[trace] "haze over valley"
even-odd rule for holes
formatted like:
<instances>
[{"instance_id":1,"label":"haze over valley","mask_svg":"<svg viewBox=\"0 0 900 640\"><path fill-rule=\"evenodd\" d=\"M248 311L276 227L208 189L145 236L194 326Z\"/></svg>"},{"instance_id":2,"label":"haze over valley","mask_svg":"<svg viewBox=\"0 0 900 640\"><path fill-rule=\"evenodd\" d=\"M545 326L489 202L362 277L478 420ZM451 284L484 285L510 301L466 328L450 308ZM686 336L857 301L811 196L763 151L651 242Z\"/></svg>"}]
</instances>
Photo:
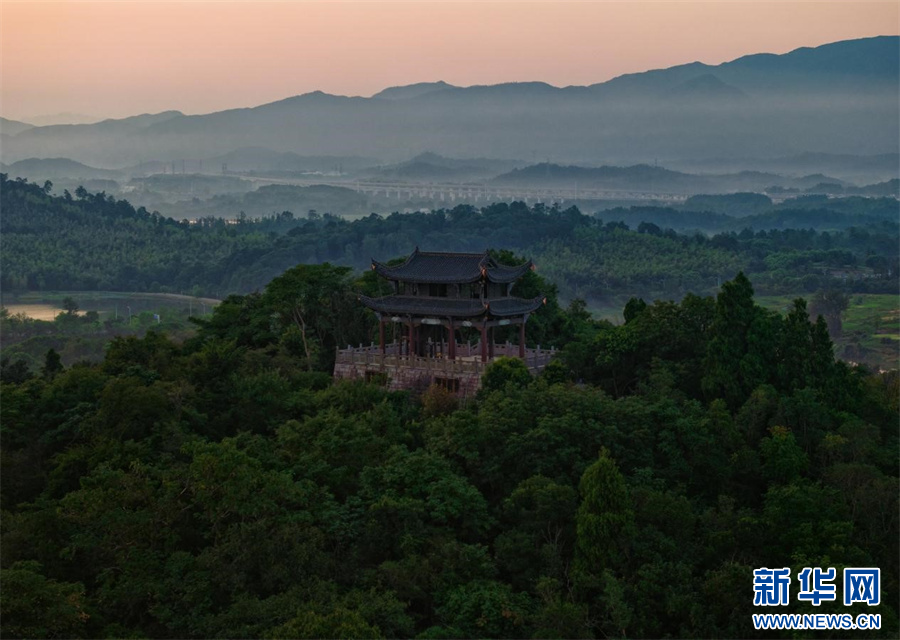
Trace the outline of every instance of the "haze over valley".
<instances>
[{"instance_id":1,"label":"haze over valley","mask_svg":"<svg viewBox=\"0 0 900 640\"><path fill-rule=\"evenodd\" d=\"M781 55L757 54L713 66L697 63L622 76L600 84L557 88L540 82L461 87L435 82L388 88L364 99L314 92L255 107L191 116L172 111L93 123L38 126L4 119L0 123L0 169L14 177L53 182L58 193L80 187L109 193L176 218L259 216L289 210L300 214L312 209L352 216L493 201L578 202L591 209L646 203L676 204L697 193L757 192L779 200L806 194L896 196L898 171L898 66L900 37L884 36L800 49Z\"/></svg>"},{"instance_id":2,"label":"haze over valley","mask_svg":"<svg viewBox=\"0 0 900 640\"><path fill-rule=\"evenodd\" d=\"M438 83L386 90L368 98L329 95L318 91L255 107L189 116L173 111L84 125L61 125L25 128L20 123L3 136L4 163L32 157L65 157L102 168L119 168L154 160L166 162L210 158L244 147L259 147L306 156L369 156L384 162L400 162L427 151L463 158L487 157L597 164L633 164L641 162L725 158L775 158L807 153L874 155L893 152L898 131L898 36L883 36L796 50L782 55L757 54L712 67L699 63L623 76L596 85L557 88L540 82L461 87Z\"/></svg>"}]
</instances>

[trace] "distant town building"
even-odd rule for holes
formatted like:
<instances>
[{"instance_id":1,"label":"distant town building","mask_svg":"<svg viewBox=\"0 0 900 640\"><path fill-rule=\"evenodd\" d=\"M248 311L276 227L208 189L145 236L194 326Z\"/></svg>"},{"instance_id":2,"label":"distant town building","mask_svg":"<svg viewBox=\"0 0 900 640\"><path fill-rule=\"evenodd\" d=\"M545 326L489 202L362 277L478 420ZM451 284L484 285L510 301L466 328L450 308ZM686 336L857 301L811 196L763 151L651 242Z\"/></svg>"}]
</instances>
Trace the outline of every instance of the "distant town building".
<instances>
[{"instance_id":1,"label":"distant town building","mask_svg":"<svg viewBox=\"0 0 900 640\"><path fill-rule=\"evenodd\" d=\"M360 302L374 312L379 322L379 344L338 350L334 377L378 379L393 389L424 389L435 383L464 396L478 390L485 366L498 356L521 357L533 373L540 371L552 357L552 350L526 347L525 326L530 315L547 301L543 296L527 299L511 296L514 283L535 266L531 261L515 266L500 265L487 253L461 253L423 252L416 249L404 263L391 266L372 260L372 269L391 283L391 294L378 298L360 296ZM518 341L495 344L494 332L497 327L518 326Z\"/></svg>"}]
</instances>

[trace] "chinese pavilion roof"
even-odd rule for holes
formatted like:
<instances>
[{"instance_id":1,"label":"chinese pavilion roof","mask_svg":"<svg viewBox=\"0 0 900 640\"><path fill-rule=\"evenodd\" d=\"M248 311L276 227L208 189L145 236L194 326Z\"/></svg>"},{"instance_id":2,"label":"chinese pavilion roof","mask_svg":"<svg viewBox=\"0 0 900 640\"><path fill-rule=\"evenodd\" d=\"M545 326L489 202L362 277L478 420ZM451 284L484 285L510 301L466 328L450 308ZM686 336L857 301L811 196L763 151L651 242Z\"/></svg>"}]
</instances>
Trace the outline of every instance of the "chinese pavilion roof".
<instances>
[{"instance_id":1,"label":"chinese pavilion roof","mask_svg":"<svg viewBox=\"0 0 900 640\"><path fill-rule=\"evenodd\" d=\"M486 251L482 253L464 253L420 252L417 247L404 263L392 267L373 260L372 267L378 274L391 280L422 283L469 283L477 281L484 277L490 282L501 283L509 283L514 282L532 268L533 264L530 260L520 265L512 267L498 264Z\"/></svg>"},{"instance_id":2,"label":"chinese pavilion roof","mask_svg":"<svg viewBox=\"0 0 900 640\"><path fill-rule=\"evenodd\" d=\"M425 297L392 295L379 298L360 296L360 301L367 307L379 313L386 314L445 317L474 318L483 316L502 317L517 316L535 311L545 302L543 297L528 299L509 297L490 300Z\"/></svg>"}]
</instances>

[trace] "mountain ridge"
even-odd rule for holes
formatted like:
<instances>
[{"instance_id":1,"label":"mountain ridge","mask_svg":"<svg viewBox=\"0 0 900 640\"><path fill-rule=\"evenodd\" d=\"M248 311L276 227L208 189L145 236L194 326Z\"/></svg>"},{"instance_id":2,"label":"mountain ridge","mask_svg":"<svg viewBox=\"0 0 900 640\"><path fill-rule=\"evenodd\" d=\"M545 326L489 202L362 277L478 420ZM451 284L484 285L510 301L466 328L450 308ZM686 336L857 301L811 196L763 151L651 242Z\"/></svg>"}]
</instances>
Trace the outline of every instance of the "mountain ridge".
<instances>
[{"instance_id":1,"label":"mountain ridge","mask_svg":"<svg viewBox=\"0 0 900 640\"><path fill-rule=\"evenodd\" d=\"M339 96L315 91L256 106L195 115L171 111L85 125L59 125L25 130L4 140L3 161L8 162L29 157L64 156L99 166L122 166L150 158L167 161L220 155L241 147L259 146L306 156L362 156L397 162L428 149L452 156L532 157L537 153L562 157L568 162L634 163L650 157L785 156L804 152L866 154L895 152L900 130L900 110L896 98L900 73L900 36L881 36L797 49L785 54L752 54L716 66L697 62L622 76L595 85L558 87L540 81L454 87L442 81L387 88L371 97Z\"/></svg>"}]
</instances>

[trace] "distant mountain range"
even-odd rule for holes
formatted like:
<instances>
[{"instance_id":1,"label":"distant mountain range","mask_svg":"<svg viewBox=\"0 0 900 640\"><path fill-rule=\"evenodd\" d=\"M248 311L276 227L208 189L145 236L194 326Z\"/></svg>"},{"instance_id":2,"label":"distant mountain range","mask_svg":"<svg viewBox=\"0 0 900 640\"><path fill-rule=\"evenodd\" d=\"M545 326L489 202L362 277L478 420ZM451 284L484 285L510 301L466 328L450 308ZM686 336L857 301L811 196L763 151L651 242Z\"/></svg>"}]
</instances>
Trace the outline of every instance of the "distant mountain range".
<instances>
[{"instance_id":1,"label":"distant mountain range","mask_svg":"<svg viewBox=\"0 0 900 640\"><path fill-rule=\"evenodd\" d=\"M283 172L287 173L322 172L331 172L338 173L354 171L378 164L377 159L352 156L304 156L291 152L280 152L262 147L244 147L205 160L207 165L217 169L221 165L229 172Z\"/></svg>"},{"instance_id":2,"label":"distant mountain range","mask_svg":"<svg viewBox=\"0 0 900 640\"><path fill-rule=\"evenodd\" d=\"M585 167L542 163L507 171L493 178L485 178L513 161L483 159L461 160L428 153L401 164L364 169L351 178L322 174L320 185L310 173L302 176L305 184L269 184L273 178L255 174L255 169L239 175L221 175L210 158L202 164L214 170L208 173L172 172L170 166L147 163L118 171L99 169L66 159L29 159L7 166L0 164L0 171L15 177L26 177L40 184L50 178L55 193L75 192L79 186L116 197L178 219L194 219L208 216L234 218L242 212L251 217L291 212L299 216L312 209L352 217L397 211L427 210L464 203L483 204L485 199L450 186L436 189L394 188L361 193L354 190L355 185L373 181L448 183L458 182L495 187L489 201L511 201L526 197L525 188L534 198L534 189L547 188L545 203L554 202L563 190L566 203L575 203L585 211L670 201L669 194L691 196L682 208L687 211L708 211L716 215L745 216L770 212L773 200L829 202L831 196L863 196L900 198L900 179L860 186L820 173L797 178L749 170L727 174L692 174L649 165ZM227 157L248 160L258 154L261 160L274 157L263 149ZM701 228L709 230L731 229L728 222L709 220ZM628 221L656 221L653 217L641 220L641 214L615 214ZM471 172L487 172L471 180ZM458 194L452 199L445 198L447 191ZM167 170L146 173L147 168ZM896 217L896 199L892 211ZM778 226L780 218L770 223Z\"/></svg>"},{"instance_id":3,"label":"distant mountain range","mask_svg":"<svg viewBox=\"0 0 900 640\"><path fill-rule=\"evenodd\" d=\"M691 162L706 158L790 157L801 154L866 155L897 153L900 134L900 36L883 36L799 49L783 55L758 54L714 66L696 63L623 76L596 85L558 88L541 82L459 87L440 82L388 88L370 98L337 96L315 92L256 107L189 116L173 111L83 125L59 125L25 128L1 122L3 162L35 157L66 157L91 165L112 169L151 161L176 162L223 157L237 149L266 148L278 154L289 170L305 170L296 157L374 158L395 164L428 150L455 157L542 158L578 164L652 164L653 160ZM424 175L436 171L425 162L418 161Z\"/></svg>"},{"instance_id":4,"label":"distant mountain range","mask_svg":"<svg viewBox=\"0 0 900 640\"><path fill-rule=\"evenodd\" d=\"M94 124L104 119L94 116L77 113L66 112L64 113L50 114L26 117L22 119L33 126L42 126L66 124Z\"/></svg>"},{"instance_id":5,"label":"distant mountain range","mask_svg":"<svg viewBox=\"0 0 900 640\"><path fill-rule=\"evenodd\" d=\"M696 174L677 171L651 165L584 167L542 163L515 170L495 177L490 181L496 184L523 187L543 187L574 190L590 190L627 191L689 195L704 193L764 192L776 187L780 192L841 193L857 188L843 180L819 173L798 177L794 177L759 171L742 171L734 173ZM873 195L893 195L888 182L881 185L869 185L873 190ZM854 193L864 193L858 189Z\"/></svg>"},{"instance_id":6,"label":"distant mountain range","mask_svg":"<svg viewBox=\"0 0 900 640\"><path fill-rule=\"evenodd\" d=\"M102 169L89 166L67 158L31 158L15 162L9 165L3 165L1 170L13 177L25 177L35 181L52 180L60 178L79 179L115 179L121 177L122 171Z\"/></svg>"},{"instance_id":7,"label":"distant mountain range","mask_svg":"<svg viewBox=\"0 0 900 640\"><path fill-rule=\"evenodd\" d=\"M714 172L748 170L765 171L785 175L806 175L816 172L825 172L837 175L849 180L883 180L890 179L900 173L900 152L870 155L830 154L808 152L790 156L767 158L704 158L688 160L673 160L666 163L669 167L689 171Z\"/></svg>"},{"instance_id":8,"label":"distant mountain range","mask_svg":"<svg viewBox=\"0 0 900 640\"><path fill-rule=\"evenodd\" d=\"M288 152L279 152L259 147L237 149L229 153L184 163L155 161L143 162L119 169L106 169L94 167L66 158L28 158L7 165L0 163L0 169L14 177L26 177L33 180L54 179L58 178L113 179L161 174L202 173L208 174L237 173L252 175L257 173L266 175L320 173L328 172L355 171L378 164L378 160L355 157L319 156L301 156Z\"/></svg>"},{"instance_id":9,"label":"distant mountain range","mask_svg":"<svg viewBox=\"0 0 900 640\"><path fill-rule=\"evenodd\" d=\"M8 119L0 117L0 135L5 136L13 136L26 130L34 128L34 125L23 122Z\"/></svg>"},{"instance_id":10,"label":"distant mountain range","mask_svg":"<svg viewBox=\"0 0 900 640\"><path fill-rule=\"evenodd\" d=\"M362 172L362 177L376 180L410 182L423 182L454 183L485 180L513 169L523 163L519 161L483 158L467 159L448 158L432 152L425 152L405 162L371 168Z\"/></svg>"},{"instance_id":11,"label":"distant mountain range","mask_svg":"<svg viewBox=\"0 0 900 640\"><path fill-rule=\"evenodd\" d=\"M414 98L420 97L426 94L449 89L455 89L460 88L442 81L435 82L426 82L413 84L404 86L392 87L383 90L371 97L377 99L398 100Z\"/></svg>"}]
</instances>

